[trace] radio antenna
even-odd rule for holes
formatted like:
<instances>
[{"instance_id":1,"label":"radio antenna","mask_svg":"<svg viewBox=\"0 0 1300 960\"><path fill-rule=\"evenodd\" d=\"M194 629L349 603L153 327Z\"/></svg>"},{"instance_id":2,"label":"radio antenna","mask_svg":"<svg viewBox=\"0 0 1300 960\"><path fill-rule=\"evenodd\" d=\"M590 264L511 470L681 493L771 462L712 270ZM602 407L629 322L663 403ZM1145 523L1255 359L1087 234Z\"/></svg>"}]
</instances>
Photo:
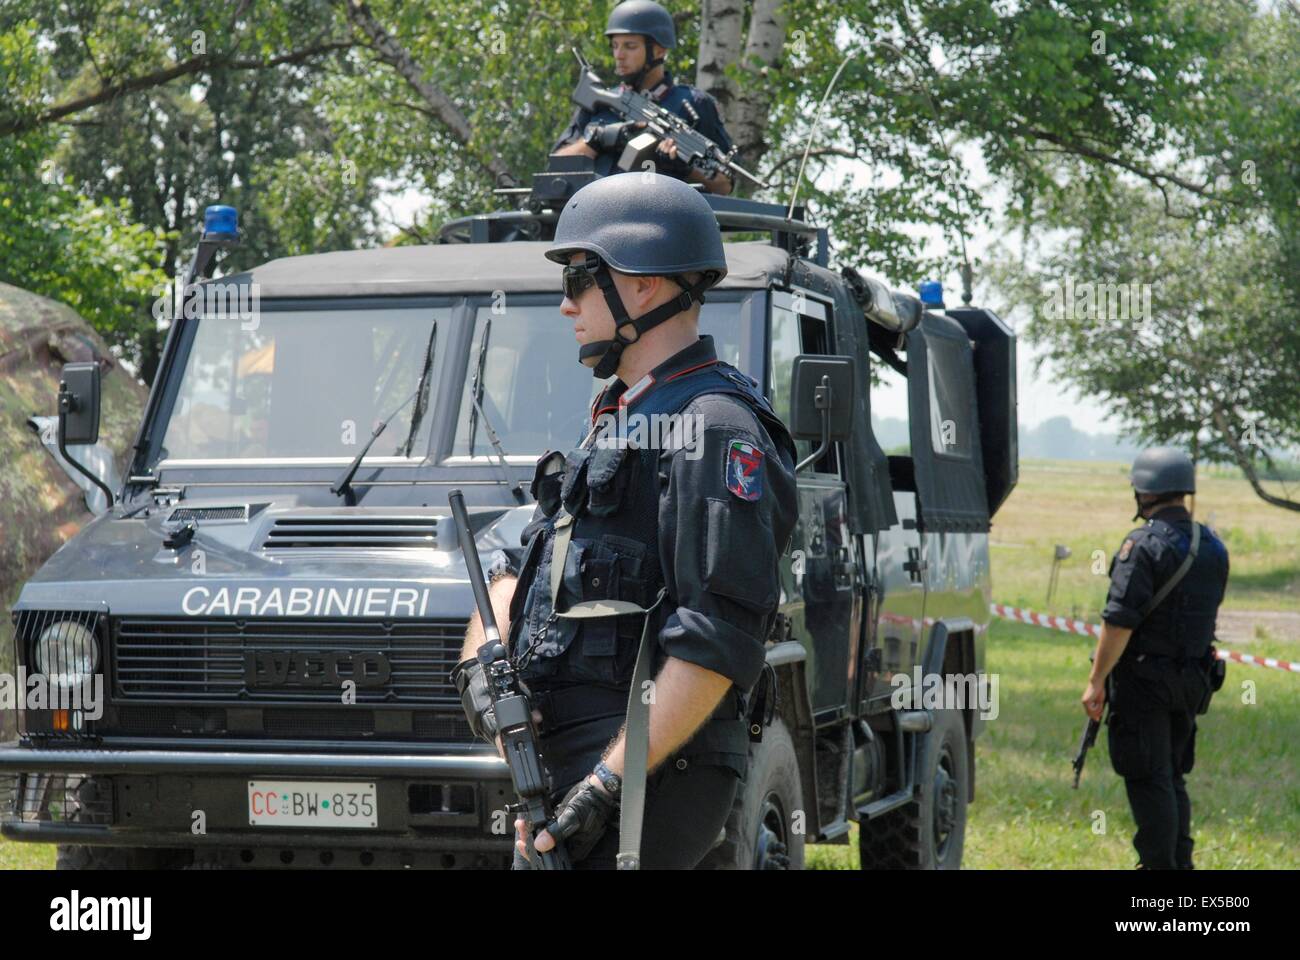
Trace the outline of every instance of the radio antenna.
<instances>
[{"instance_id":1,"label":"radio antenna","mask_svg":"<svg viewBox=\"0 0 1300 960\"><path fill-rule=\"evenodd\" d=\"M813 140L819 128L825 106L843 70L850 60L858 53L855 49L840 64L827 87L822 99L810 130L789 202L786 220L792 219L794 208L799 187L802 180Z\"/></svg>"}]
</instances>

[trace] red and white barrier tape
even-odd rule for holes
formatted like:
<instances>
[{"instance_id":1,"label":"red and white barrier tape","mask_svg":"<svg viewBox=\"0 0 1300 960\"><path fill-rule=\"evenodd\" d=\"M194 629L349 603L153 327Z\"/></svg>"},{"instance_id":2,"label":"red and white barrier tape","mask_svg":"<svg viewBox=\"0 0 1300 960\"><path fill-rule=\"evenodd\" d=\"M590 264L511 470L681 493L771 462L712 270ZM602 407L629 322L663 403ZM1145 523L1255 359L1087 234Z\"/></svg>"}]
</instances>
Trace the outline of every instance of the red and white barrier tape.
<instances>
[{"instance_id":1,"label":"red and white barrier tape","mask_svg":"<svg viewBox=\"0 0 1300 960\"><path fill-rule=\"evenodd\" d=\"M1037 613L1031 610L999 604L990 604L990 612L994 615L1008 620L1070 633L1096 637L1100 637L1100 626L1083 621ZM1260 657L1219 648L1216 653L1219 659L1236 661L1243 663L1274 668L1300 674L1300 664L1269 657Z\"/></svg>"}]
</instances>

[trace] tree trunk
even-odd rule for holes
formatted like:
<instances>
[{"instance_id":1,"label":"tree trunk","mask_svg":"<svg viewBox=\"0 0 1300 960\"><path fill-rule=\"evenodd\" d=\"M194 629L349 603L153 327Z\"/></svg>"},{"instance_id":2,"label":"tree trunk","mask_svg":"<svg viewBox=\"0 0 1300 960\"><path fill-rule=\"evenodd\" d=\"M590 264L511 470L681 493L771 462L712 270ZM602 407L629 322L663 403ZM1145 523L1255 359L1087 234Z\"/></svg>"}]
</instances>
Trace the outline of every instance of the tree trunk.
<instances>
[{"instance_id":1,"label":"tree trunk","mask_svg":"<svg viewBox=\"0 0 1300 960\"><path fill-rule=\"evenodd\" d=\"M1213 413L1213 419L1225 442L1231 450L1238 465L1242 470L1257 496L1265 502L1284 509L1300 512L1300 503L1270 494L1263 488L1253 463L1242 448L1226 415L1222 408L1216 406Z\"/></svg>"},{"instance_id":2,"label":"tree trunk","mask_svg":"<svg viewBox=\"0 0 1300 960\"><path fill-rule=\"evenodd\" d=\"M756 167L768 150L767 133L771 105L766 85L756 79L754 83L744 83L737 96L731 116L733 134L747 163ZM745 70L753 73L765 67L774 67L781 57L785 42L787 13L784 0L755 0L742 65Z\"/></svg>"},{"instance_id":3,"label":"tree trunk","mask_svg":"<svg viewBox=\"0 0 1300 960\"><path fill-rule=\"evenodd\" d=\"M725 122L731 118L731 109L736 92L733 85L725 75L726 66L737 61L741 53L745 0L702 0L699 44L695 85L713 96L717 101Z\"/></svg>"},{"instance_id":4,"label":"tree trunk","mask_svg":"<svg viewBox=\"0 0 1300 960\"><path fill-rule=\"evenodd\" d=\"M766 138L770 108L768 91L762 82L734 82L726 76L727 66L739 63L742 70L752 74L779 61L784 46L787 15L785 0L753 0L747 34L745 28L746 0L702 0L700 37L695 85L717 100L724 122L738 150L738 161L754 171L768 150Z\"/></svg>"}]
</instances>

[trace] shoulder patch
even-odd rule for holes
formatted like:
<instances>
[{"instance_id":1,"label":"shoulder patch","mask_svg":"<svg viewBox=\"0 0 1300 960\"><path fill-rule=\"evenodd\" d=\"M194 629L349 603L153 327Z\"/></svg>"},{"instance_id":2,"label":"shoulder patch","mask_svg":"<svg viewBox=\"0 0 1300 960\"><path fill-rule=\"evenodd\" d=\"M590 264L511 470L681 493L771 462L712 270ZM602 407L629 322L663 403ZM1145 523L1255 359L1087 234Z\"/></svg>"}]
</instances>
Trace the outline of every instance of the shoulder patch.
<instances>
[{"instance_id":1,"label":"shoulder patch","mask_svg":"<svg viewBox=\"0 0 1300 960\"><path fill-rule=\"evenodd\" d=\"M1127 560L1132 550L1135 541L1131 538L1127 538L1123 543L1118 554L1118 558L1121 562Z\"/></svg>"},{"instance_id":2,"label":"shoulder patch","mask_svg":"<svg viewBox=\"0 0 1300 960\"><path fill-rule=\"evenodd\" d=\"M761 498L763 492L761 467L763 452L752 444L742 439L733 439L729 442L725 467L725 482L728 489L740 499L752 502Z\"/></svg>"}]
</instances>

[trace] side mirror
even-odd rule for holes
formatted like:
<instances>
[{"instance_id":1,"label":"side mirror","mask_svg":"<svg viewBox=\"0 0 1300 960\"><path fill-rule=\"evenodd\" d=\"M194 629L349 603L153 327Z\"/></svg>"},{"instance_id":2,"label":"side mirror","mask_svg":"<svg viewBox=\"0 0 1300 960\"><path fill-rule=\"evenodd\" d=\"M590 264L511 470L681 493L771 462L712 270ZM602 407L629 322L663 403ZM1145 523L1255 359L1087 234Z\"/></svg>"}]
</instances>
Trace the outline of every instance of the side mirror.
<instances>
[{"instance_id":1,"label":"side mirror","mask_svg":"<svg viewBox=\"0 0 1300 960\"><path fill-rule=\"evenodd\" d=\"M101 387L99 365L94 362L66 363L62 370L58 397L62 439L65 444L92 444L98 441L100 418L100 399Z\"/></svg>"},{"instance_id":2,"label":"side mirror","mask_svg":"<svg viewBox=\"0 0 1300 960\"><path fill-rule=\"evenodd\" d=\"M854 389L854 360L848 356L798 355L793 362L791 397L791 435L797 439L820 439L820 447L796 466L796 472L801 471L824 455L832 442L847 440L851 436Z\"/></svg>"},{"instance_id":3,"label":"side mirror","mask_svg":"<svg viewBox=\"0 0 1300 960\"><path fill-rule=\"evenodd\" d=\"M112 508L114 500L110 489L99 477L72 457L67 450L67 444L85 445L97 443L99 437L101 384L99 365L94 362L77 362L63 365L58 396L58 431L57 440L59 452L68 463L102 490L106 499L106 509Z\"/></svg>"}]
</instances>

